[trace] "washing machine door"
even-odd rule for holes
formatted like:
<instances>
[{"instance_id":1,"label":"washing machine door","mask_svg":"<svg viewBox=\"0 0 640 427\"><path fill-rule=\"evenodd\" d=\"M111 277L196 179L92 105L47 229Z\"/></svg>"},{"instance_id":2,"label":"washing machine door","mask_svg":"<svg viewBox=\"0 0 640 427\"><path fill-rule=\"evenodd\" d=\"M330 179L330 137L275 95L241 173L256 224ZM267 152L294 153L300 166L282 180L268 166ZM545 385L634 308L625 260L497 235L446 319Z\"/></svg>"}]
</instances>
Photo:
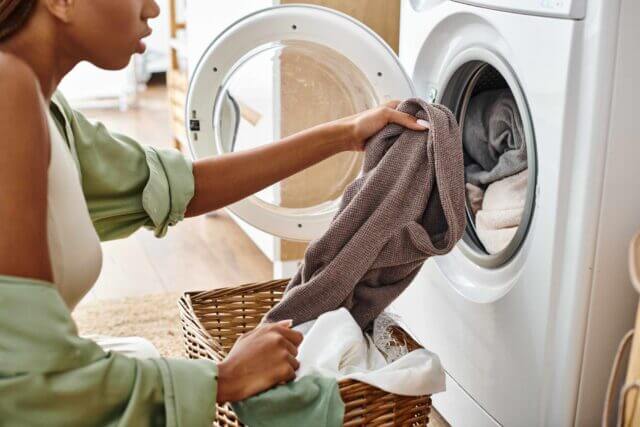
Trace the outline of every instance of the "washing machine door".
<instances>
[{"instance_id":1,"label":"washing machine door","mask_svg":"<svg viewBox=\"0 0 640 427\"><path fill-rule=\"evenodd\" d=\"M205 52L194 71L189 89L186 108L189 146L195 159L252 149L281 139L314 125L354 114L393 99L404 99L414 95L413 84L392 49L373 31L357 20L331 9L306 5L287 5L265 9L244 17L229 27L214 40ZM327 228L337 209L344 188L360 174L362 153L347 152L339 154L240 201L228 207L232 213L261 230L289 240L308 241L320 236ZM246 174L256 173L247 169Z\"/></svg>"}]
</instances>

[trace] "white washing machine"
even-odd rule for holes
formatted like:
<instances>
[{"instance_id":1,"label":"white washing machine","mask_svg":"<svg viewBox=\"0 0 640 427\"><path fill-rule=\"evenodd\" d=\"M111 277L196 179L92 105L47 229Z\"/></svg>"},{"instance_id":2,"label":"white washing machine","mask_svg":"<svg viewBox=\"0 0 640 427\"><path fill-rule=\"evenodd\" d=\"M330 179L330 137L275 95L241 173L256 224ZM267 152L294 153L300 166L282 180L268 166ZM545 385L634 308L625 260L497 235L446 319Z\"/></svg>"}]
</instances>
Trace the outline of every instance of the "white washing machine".
<instances>
[{"instance_id":1,"label":"white washing machine","mask_svg":"<svg viewBox=\"0 0 640 427\"><path fill-rule=\"evenodd\" d=\"M268 8L241 19L212 41L194 72L187 103L190 147L195 158L251 148L289 134L289 118L305 111L330 111L318 120L370 107L388 99L418 96L443 103L463 119L470 98L488 88L511 91L523 122L529 165L527 198L520 226L511 242L500 252L489 255L478 240L471 220L465 237L451 254L428 261L412 285L393 305L421 341L440 356L447 372L447 391L434 397L435 407L455 426L599 425L607 379L617 342L631 325L637 298L628 281L626 251L631 236L640 226L640 192L635 189L640 151L640 121L635 116L635 102L640 96L634 76L639 65L640 3L634 0L470 0L405 0L402 4L400 60L378 36L356 20L329 9L299 5ZM263 230L286 239L308 240L324 232L337 208L340 190L352 179L357 158L348 158L324 181L327 197L300 205L287 200L291 185L282 182L230 207L234 215ZM243 119L246 109L259 113L260 122Z\"/></svg>"},{"instance_id":2,"label":"white washing machine","mask_svg":"<svg viewBox=\"0 0 640 427\"><path fill-rule=\"evenodd\" d=\"M636 46L640 38L640 1L502 0L466 0L462 2L441 1L403 2L400 57L405 68L410 70L417 92L449 105L452 110L459 110L473 85L495 85L493 69L499 72L515 96L524 122L529 152L529 222L525 216L516 236L502 253L490 257L480 250L470 232L451 254L428 263L397 305L425 343L441 356L448 375L448 391L435 397L435 405L453 425L492 425L522 426L599 425L607 380L616 346L625 331L630 328L636 300L629 285L626 252L632 234L640 225L640 193L631 191L637 178L635 160L640 152L635 136L640 129L634 103L640 93L634 78L640 65L640 52Z\"/></svg>"}]
</instances>

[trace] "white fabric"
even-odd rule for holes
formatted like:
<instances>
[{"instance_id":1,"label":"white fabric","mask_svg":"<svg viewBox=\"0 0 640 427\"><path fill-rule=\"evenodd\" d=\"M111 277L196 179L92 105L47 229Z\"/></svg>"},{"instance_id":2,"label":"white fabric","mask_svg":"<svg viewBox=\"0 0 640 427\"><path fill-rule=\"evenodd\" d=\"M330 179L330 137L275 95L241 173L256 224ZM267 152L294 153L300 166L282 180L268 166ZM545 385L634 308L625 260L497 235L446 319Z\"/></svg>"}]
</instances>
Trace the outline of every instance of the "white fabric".
<instances>
[{"instance_id":1,"label":"white fabric","mask_svg":"<svg viewBox=\"0 0 640 427\"><path fill-rule=\"evenodd\" d=\"M140 337L115 337L99 335L88 335L84 337L97 343L105 352L115 352L123 354L129 357L141 359L153 358L157 358L161 357L160 353L150 341Z\"/></svg>"},{"instance_id":2,"label":"white fabric","mask_svg":"<svg viewBox=\"0 0 640 427\"><path fill-rule=\"evenodd\" d=\"M408 396L428 395L445 390L445 380L444 371L437 355L425 349L414 350L391 363L387 363L384 356L375 346L371 338L364 335L356 322L345 308L340 309L322 314L318 319L300 325L294 328L304 334L304 339L299 349L298 359L300 363L297 378L313 374L329 377L334 377L338 380L351 379L366 383L391 393Z\"/></svg>"},{"instance_id":3,"label":"white fabric","mask_svg":"<svg viewBox=\"0 0 640 427\"><path fill-rule=\"evenodd\" d=\"M479 238L489 253L494 254L500 252L509 244L516 232L521 220L526 200L528 169L517 174L492 183L486 189L482 202L482 208L476 214L475 220L476 230Z\"/></svg>"},{"instance_id":4,"label":"white fabric","mask_svg":"<svg viewBox=\"0 0 640 427\"><path fill-rule=\"evenodd\" d=\"M79 173L67 146L50 116L48 118L51 148L50 162L48 172L47 234L54 283L68 307L72 309L90 289L98 278L102 265L102 252L98 236L91 221L81 185Z\"/></svg>"}]
</instances>

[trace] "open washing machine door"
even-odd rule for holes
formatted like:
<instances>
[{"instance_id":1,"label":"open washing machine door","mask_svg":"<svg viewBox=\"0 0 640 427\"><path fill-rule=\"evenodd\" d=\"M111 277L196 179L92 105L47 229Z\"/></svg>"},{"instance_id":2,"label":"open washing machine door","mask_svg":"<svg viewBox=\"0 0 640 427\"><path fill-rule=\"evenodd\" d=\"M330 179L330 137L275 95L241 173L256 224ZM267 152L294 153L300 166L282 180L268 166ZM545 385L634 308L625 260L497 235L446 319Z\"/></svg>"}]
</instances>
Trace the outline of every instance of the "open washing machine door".
<instances>
[{"instance_id":1,"label":"open washing machine door","mask_svg":"<svg viewBox=\"0 0 640 427\"><path fill-rule=\"evenodd\" d=\"M186 108L189 145L194 159L251 149L280 139L314 125L354 114L393 99L404 99L414 96L413 84L393 51L377 34L360 22L335 10L309 5L288 5L264 9L240 19L220 34L205 51L194 72L189 89ZM360 173L362 153L341 153L228 207L231 212L256 228L287 240L308 241L320 236L328 227L338 208L343 191Z\"/></svg>"}]
</instances>

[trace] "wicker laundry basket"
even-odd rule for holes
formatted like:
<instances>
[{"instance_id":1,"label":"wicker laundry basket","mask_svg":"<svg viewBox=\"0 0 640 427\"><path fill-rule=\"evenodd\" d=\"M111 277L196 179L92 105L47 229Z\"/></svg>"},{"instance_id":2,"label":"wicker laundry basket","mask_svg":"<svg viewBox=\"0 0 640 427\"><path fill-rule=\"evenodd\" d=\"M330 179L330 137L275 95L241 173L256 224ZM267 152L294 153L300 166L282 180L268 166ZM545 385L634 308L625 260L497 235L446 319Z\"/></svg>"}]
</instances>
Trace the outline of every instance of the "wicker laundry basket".
<instances>
[{"instance_id":1,"label":"wicker laundry basket","mask_svg":"<svg viewBox=\"0 0 640 427\"><path fill-rule=\"evenodd\" d=\"M201 292L189 292L184 294L179 301L180 314L187 355L191 358L205 358L220 361L226 356L238 337L256 327L262 318L281 298L288 280L276 280L267 282L249 284L233 287ZM340 393L345 405L344 426L374 426L381 427L404 426L427 426L431 404L431 396L408 397L391 394L364 383L351 380L344 380L339 382ZM229 404L217 405L217 413L214 425L223 427L242 426ZM410 351L420 346L407 334L398 328L394 333L408 344Z\"/></svg>"}]
</instances>

